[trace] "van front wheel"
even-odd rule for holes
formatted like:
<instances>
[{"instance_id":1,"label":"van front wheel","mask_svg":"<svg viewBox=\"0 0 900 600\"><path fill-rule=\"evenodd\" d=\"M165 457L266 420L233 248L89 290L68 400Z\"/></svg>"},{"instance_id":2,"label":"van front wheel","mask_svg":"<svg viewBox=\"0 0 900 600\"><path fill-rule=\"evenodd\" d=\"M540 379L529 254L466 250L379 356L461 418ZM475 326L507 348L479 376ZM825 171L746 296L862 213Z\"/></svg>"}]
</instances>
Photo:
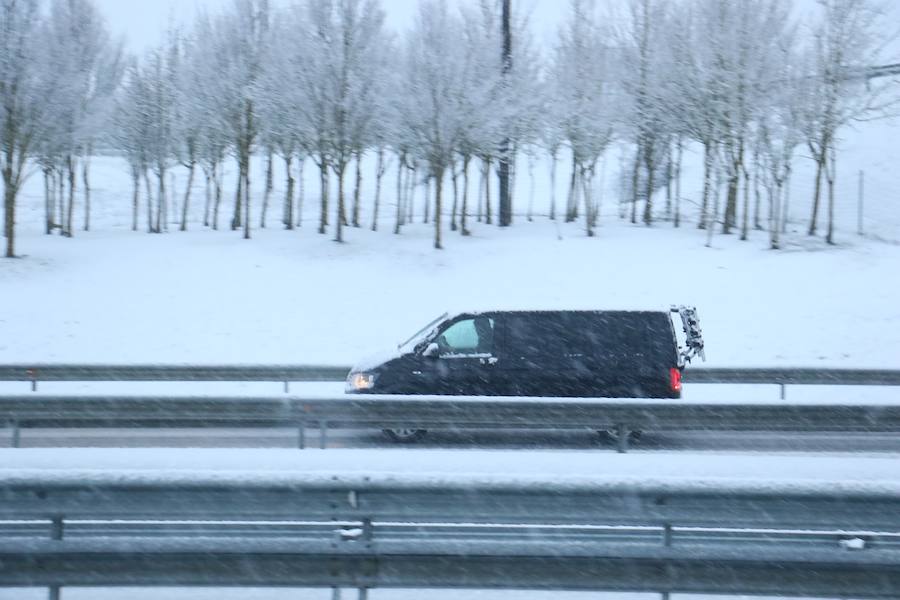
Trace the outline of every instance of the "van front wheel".
<instances>
[{"instance_id":1,"label":"van front wheel","mask_svg":"<svg viewBox=\"0 0 900 600\"><path fill-rule=\"evenodd\" d=\"M402 428L398 428L396 429L384 429L383 431L392 441L400 443L412 443L417 442L423 438L428 431L424 429Z\"/></svg>"}]
</instances>

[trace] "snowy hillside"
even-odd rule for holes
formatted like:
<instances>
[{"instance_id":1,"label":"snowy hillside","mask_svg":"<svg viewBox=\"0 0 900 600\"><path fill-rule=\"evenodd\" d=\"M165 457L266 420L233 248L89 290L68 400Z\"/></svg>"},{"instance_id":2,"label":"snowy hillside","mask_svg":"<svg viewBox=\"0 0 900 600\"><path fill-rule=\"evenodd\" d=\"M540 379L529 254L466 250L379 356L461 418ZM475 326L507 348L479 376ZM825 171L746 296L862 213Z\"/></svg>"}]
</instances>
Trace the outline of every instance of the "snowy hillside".
<instances>
[{"instance_id":1,"label":"snowy hillside","mask_svg":"<svg viewBox=\"0 0 900 600\"><path fill-rule=\"evenodd\" d=\"M808 365L900 367L900 180L893 167L898 127L879 121L846 133L839 175L838 246L807 237L799 223L783 251L767 251L765 234L759 231L747 242L717 234L710 249L692 223L677 231L660 221L652 229L618 220L615 185L609 184L598 236L588 240L579 224L554 223L541 216L530 223L520 216L508 231L473 222L471 239L448 233L445 251L431 249L432 225L407 226L399 237L391 234L392 179L385 177L384 225L379 232L350 229L346 245L315 233L316 183L308 169L306 187L307 220L298 232L271 228L279 214L270 214L270 227L246 242L236 232L204 230L199 223L203 186L194 187L194 220L189 231L154 235L130 231L130 183L125 165L117 158L94 159L93 230L70 239L42 235L43 189L38 175L26 187L20 221L22 260L0 261L0 362L45 361L55 362L350 363L372 350L389 347L447 308L644 307L665 308L674 302L697 305L708 344L709 365ZM812 172L796 173L792 207L798 219L807 220ZM866 237L856 236L856 170L866 169ZM536 167L536 212L546 212L549 193L546 163ZM685 173L685 210L696 212L696 174ZM526 208L529 187L528 170L520 167L517 211ZM364 180L364 199L373 193ZM609 163L609 181L618 167Z\"/></svg>"}]
</instances>

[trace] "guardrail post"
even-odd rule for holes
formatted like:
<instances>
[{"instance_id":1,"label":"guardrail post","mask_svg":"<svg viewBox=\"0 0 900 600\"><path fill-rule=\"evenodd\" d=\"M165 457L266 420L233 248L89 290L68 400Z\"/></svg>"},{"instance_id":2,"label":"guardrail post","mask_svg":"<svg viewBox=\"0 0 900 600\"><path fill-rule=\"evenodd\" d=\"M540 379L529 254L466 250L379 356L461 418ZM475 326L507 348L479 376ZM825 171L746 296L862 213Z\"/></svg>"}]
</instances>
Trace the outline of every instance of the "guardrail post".
<instances>
[{"instance_id":1,"label":"guardrail post","mask_svg":"<svg viewBox=\"0 0 900 600\"><path fill-rule=\"evenodd\" d=\"M320 420L319 424L320 426L320 448L325 450L327 441L327 432L328 424L326 420Z\"/></svg>"},{"instance_id":2,"label":"guardrail post","mask_svg":"<svg viewBox=\"0 0 900 600\"><path fill-rule=\"evenodd\" d=\"M368 588L362 587L360 587L358 593L358 600L367 600L368 598Z\"/></svg>"},{"instance_id":3,"label":"guardrail post","mask_svg":"<svg viewBox=\"0 0 900 600\"><path fill-rule=\"evenodd\" d=\"M661 600L670 600L670 593L668 592L661 592Z\"/></svg>"},{"instance_id":4,"label":"guardrail post","mask_svg":"<svg viewBox=\"0 0 900 600\"><path fill-rule=\"evenodd\" d=\"M331 599L334 600L341 600L341 588L337 587L332 587L332 592Z\"/></svg>"},{"instance_id":5,"label":"guardrail post","mask_svg":"<svg viewBox=\"0 0 900 600\"><path fill-rule=\"evenodd\" d=\"M780 383L780 399L785 401L786 397L786 384L784 383Z\"/></svg>"},{"instance_id":6,"label":"guardrail post","mask_svg":"<svg viewBox=\"0 0 900 600\"><path fill-rule=\"evenodd\" d=\"M27 377L31 380L31 390L36 393L37 389L37 369L27 369L26 372Z\"/></svg>"},{"instance_id":7,"label":"guardrail post","mask_svg":"<svg viewBox=\"0 0 900 600\"><path fill-rule=\"evenodd\" d=\"M60 586L50 586L48 592L48 596L49 600L60 600Z\"/></svg>"},{"instance_id":8,"label":"guardrail post","mask_svg":"<svg viewBox=\"0 0 900 600\"><path fill-rule=\"evenodd\" d=\"M11 429L11 447L16 448L20 447L20 426L17 420L12 420L9 422L9 426Z\"/></svg>"},{"instance_id":9,"label":"guardrail post","mask_svg":"<svg viewBox=\"0 0 900 600\"><path fill-rule=\"evenodd\" d=\"M51 540L62 540L64 536L64 525L62 516L57 516L52 518L51 533Z\"/></svg>"},{"instance_id":10,"label":"guardrail post","mask_svg":"<svg viewBox=\"0 0 900 600\"><path fill-rule=\"evenodd\" d=\"M298 449L305 449L306 445L306 435L305 437L306 423L302 420L298 425Z\"/></svg>"},{"instance_id":11,"label":"guardrail post","mask_svg":"<svg viewBox=\"0 0 900 600\"><path fill-rule=\"evenodd\" d=\"M284 383L284 392L285 394L289 393L289 381L285 380Z\"/></svg>"},{"instance_id":12,"label":"guardrail post","mask_svg":"<svg viewBox=\"0 0 900 600\"><path fill-rule=\"evenodd\" d=\"M628 442L629 432L627 427L624 423L620 423L616 425L617 437L617 451L620 453L626 453L628 449Z\"/></svg>"},{"instance_id":13,"label":"guardrail post","mask_svg":"<svg viewBox=\"0 0 900 600\"><path fill-rule=\"evenodd\" d=\"M665 523L663 527L663 542L665 547L670 547L672 544L672 538L673 534L672 525L669 523ZM664 594L668 594L666 591Z\"/></svg>"}]
</instances>

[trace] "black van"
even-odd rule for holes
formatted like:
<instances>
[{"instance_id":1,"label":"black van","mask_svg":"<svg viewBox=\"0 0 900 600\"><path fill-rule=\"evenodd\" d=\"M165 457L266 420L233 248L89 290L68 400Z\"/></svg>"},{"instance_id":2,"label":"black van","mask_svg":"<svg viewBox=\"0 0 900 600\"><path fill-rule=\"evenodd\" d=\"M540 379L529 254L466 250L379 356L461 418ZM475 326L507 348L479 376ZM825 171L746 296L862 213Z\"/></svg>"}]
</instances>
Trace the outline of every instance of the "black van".
<instances>
[{"instance_id":1,"label":"black van","mask_svg":"<svg viewBox=\"0 0 900 600\"><path fill-rule=\"evenodd\" d=\"M681 394L681 372L687 360L703 351L703 343L695 309L687 307L673 308L669 311L493 311L442 315L398 347L393 356L357 364L347 378L347 391L352 393L575 397L679 398ZM674 313L680 316L684 332L681 348L671 317Z\"/></svg>"}]
</instances>

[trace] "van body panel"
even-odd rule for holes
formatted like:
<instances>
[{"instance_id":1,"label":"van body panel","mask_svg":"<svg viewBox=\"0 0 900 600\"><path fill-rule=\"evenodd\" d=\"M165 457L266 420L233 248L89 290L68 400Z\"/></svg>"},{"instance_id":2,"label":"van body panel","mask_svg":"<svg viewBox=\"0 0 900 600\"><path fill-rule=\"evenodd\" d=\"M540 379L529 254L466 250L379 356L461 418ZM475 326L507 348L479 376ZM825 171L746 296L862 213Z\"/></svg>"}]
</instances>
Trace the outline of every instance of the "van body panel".
<instances>
[{"instance_id":1,"label":"van body panel","mask_svg":"<svg viewBox=\"0 0 900 600\"><path fill-rule=\"evenodd\" d=\"M496 311L481 313L465 313L447 318L436 326L432 333L402 355L367 370L376 376L372 389L356 391L385 394L413 394L526 396L678 398L681 392L671 389L671 368L678 368L678 345L669 313L661 311Z\"/></svg>"}]
</instances>

